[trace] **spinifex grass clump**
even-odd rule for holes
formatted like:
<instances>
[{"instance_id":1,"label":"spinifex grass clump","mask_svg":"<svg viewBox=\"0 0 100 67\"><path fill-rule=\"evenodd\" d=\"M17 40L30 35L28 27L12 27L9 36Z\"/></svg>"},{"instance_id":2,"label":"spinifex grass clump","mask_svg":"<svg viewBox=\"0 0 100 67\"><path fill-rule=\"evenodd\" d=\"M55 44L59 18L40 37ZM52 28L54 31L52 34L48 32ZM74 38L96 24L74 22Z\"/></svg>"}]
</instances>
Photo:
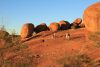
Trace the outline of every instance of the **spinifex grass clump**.
<instances>
[{"instance_id":1,"label":"spinifex grass clump","mask_svg":"<svg viewBox=\"0 0 100 67\"><path fill-rule=\"evenodd\" d=\"M1 30L0 31L0 39L4 39L5 40L9 37L9 33L5 31Z\"/></svg>"},{"instance_id":2,"label":"spinifex grass clump","mask_svg":"<svg viewBox=\"0 0 100 67\"><path fill-rule=\"evenodd\" d=\"M31 54L32 53L28 54L30 52L27 51L28 45L24 43L21 43L20 41L20 37L16 35L8 35L7 37L5 36L1 39L3 39L5 43L3 47L1 48L0 49L0 67L13 67L11 66L16 67L32 67L33 64L34 64L34 67L36 67L36 64L34 63L33 62L34 58L34 56L30 56ZM8 58L10 57L6 58L5 60L5 56L6 52L7 53L9 57L9 53L12 54L10 56L12 57ZM18 56L20 57L18 59L14 59Z\"/></svg>"},{"instance_id":3,"label":"spinifex grass clump","mask_svg":"<svg viewBox=\"0 0 100 67\"><path fill-rule=\"evenodd\" d=\"M21 43L20 41L20 37L19 36L14 34L10 35L8 35L10 34L5 31L1 30L0 33L0 40L4 42L2 48L0 44L0 66L1 67L12 67L13 64L15 65L13 67L30 67L31 66L32 67L30 63L31 62L33 62L31 60L33 59L33 56L29 56L32 54L29 54L28 50L27 52L28 45L24 44L26 43ZM17 56L21 56L22 58L19 57L20 58L15 61L14 58L18 57ZM29 62L26 63L26 58L28 61L31 61ZM20 62L19 61L19 60L24 61L22 63ZM0 42L1 45L3 43Z\"/></svg>"},{"instance_id":4,"label":"spinifex grass clump","mask_svg":"<svg viewBox=\"0 0 100 67\"><path fill-rule=\"evenodd\" d=\"M89 39L89 40L93 41L95 47L100 47L100 32L96 32L94 33L90 33L88 37Z\"/></svg>"},{"instance_id":5,"label":"spinifex grass clump","mask_svg":"<svg viewBox=\"0 0 100 67\"><path fill-rule=\"evenodd\" d=\"M59 63L63 65L63 67L92 67L94 65L93 61L88 55L84 54L76 53L78 54L73 54L69 56L65 56L59 60L58 61Z\"/></svg>"}]
</instances>

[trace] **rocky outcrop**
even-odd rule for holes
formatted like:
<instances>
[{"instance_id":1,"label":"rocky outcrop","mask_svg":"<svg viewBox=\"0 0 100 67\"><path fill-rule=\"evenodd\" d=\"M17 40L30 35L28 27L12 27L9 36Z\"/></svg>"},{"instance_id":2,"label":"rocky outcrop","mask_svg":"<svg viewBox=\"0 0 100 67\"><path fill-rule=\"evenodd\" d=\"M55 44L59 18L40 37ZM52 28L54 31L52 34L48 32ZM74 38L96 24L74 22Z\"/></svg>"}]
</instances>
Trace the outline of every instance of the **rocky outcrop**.
<instances>
[{"instance_id":1,"label":"rocky outcrop","mask_svg":"<svg viewBox=\"0 0 100 67\"><path fill-rule=\"evenodd\" d=\"M91 32L100 32L100 2L98 2L90 6L84 11L83 20L84 23L87 30Z\"/></svg>"},{"instance_id":2,"label":"rocky outcrop","mask_svg":"<svg viewBox=\"0 0 100 67\"><path fill-rule=\"evenodd\" d=\"M70 28L70 23L67 21L62 20L62 21L59 22L60 28L60 30L66 30Z\"/></svg>"},{"instance_id":3,"label":"rocky outcrop","mask_svg":"<svg viewBox=\"0 0 100 67\"><path fill-rule=\"evenodd\" d=\"M60 30L60 25L58 23L54 22L50 24L49 27L50 31L54 31L53 32Z\"/></svg>"},{"instance_id":4,"label":"rocky outcrop","mask_svg":"<svg viewBox=\"0 0 100 67\"><path fill-rule=\"evenodd\" d=\"M79 25L75 24L76 23L72 23L70 24L71 28L71 29L75 29L79 28Z\"/></svg>"},{"instance_id":5,"label":"rocky outcrop","mask_svg":"<svg viewBox=\"0 0 100 67\"><path fill-rule=\"evenodd\" d=\"M27 23L23 25L21 32L21 34L20 34L22 39L27 38L32 36L34 29L34 25L31 23Z\"/></svg>"},{"instance_id":6,"label":"rocky outcrop","mask_svg":"<svg viewBox=\"0 0 100 67\"><path fill-rule=\"evenodd\" d=\"M75 19L73 23L78 25L82 23L82 19L81 18L77 18L76 21Z\"/></svg>"},{"instance_id":7,"label":"rocky outcrop","mask_svg":"<svg viewBox=\"0 0 100 67\"><path fill-rule=\"evenodd\" d=\"M74 23L71 23L71 29L73 29L80 28L81 22L82 24L82 19L81 18L77 18L77 19L72 22Z\"/></svg>"},{"instance_id":8,"label":"rocky outcrop","mask_svg":"<svg viewBox=\"0 0 100 67\"><path fill-rule=\"evenodd\" d=\"M40 23L42 24L36 26L35 28L35 32L38 33L40 32L49 30L48 26L44 23Z\"/></svg>"}]
</instances>

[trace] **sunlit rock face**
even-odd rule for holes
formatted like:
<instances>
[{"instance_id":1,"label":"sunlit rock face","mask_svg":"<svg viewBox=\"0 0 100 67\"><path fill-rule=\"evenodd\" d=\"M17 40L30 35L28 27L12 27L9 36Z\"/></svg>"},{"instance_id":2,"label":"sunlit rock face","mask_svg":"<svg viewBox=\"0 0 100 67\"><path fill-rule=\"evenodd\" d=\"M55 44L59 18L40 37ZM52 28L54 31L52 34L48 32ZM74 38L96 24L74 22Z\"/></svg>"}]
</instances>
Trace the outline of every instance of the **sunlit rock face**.
<instances>
[{"instance_id":1,"label":"sunlit rock face","mask_svg":"<svg viewBox=\"0 0 100 67\"><path fill-rule=\"evenodd\" d=\"M56 32L56 31L60 30L60 25L58 23L54 22L50 24L49 27L50 31Z\"/></svg>"},{"instance_id":2,"label":"sunlit rock face","mask_svg":"<svg viewBox=\"0 0 100 67\"><path fill-rule=\"evenodd\" d=\"M23 25L21 32L21 37L22 39L25 38L31 37L33 33L34 29L34 25L31 23L27 23Z\"/></svg>"},{"instance_id":3,"label":"sunlit rock face","mask_svg":"<svg viewBox=\"0 0 100 67\"><path fill-rule=\"evenodd\" d=\"M73 24L77 24L78 25L82 23L82 19L80 18L76 18L78 19L74 20Z\"/></svg>"},{"instance_id":4,"label":"sunlit rock face","mask_svg":"<svg viewBox=\"0 0 100 67\"><path fill-rule=\"evenodd\" d=\"M83 17L83 21L87 30L87 31L92 32L100 32L100 2L98 2L88 7L84 12Z\"/></svg>"},{"instance_id":5,"label":"sunlit rock face","mask_svg":"<svg viewBox=\"0 0 100 67\"><path fill-rule=\"evenodd\" d=\"M80 28L80 27L82 23L82 19L80 18L78 18L74 20L72 24L71 22L71 29L75 29Z\"/></svg>"}]
</instances>

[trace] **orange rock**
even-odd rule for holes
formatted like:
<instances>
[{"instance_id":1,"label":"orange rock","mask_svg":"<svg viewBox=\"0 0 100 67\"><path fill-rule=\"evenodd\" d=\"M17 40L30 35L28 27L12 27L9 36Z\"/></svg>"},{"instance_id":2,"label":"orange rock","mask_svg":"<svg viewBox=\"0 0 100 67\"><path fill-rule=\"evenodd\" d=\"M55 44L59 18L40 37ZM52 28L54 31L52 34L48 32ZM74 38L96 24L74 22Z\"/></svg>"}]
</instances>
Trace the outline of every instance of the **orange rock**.
<instances>
[{"instance_id":1,"label":"orange rock","mask_svg":"<svg viewBox=\"0 0 100 67\"><path fill-rule=\"evenodd\" d=\"M82 23L78 25L81 27L79 28L84 28L86 26L84 25L86 24Z\"/></svg>"},{"instance_id":2,"label":"orange rock","mask_svg":"<svg viewBox=\"0 0 100 67\"><path fill-rule=\"evenodd\" d=\"M77 18L73 23L78 24L78 25L82 23L82 19L81 18Z\"/></svg>"},{"instance_id":3,"label":"orange rock","mask_svg":"<svg viewBox=\"0 0 100 67\"><path fill-rule=\"evenodd\" d=\"M80 27L81 22L82 24L82 19L81 18L77 18L76 21L75 19L73 23L71 23L71 29L81 28Z\"/></svg>"},{"instance_id":4,"label":"orange rock","mask_svg":"<svg viewBox=\"0 0 100 67\"><path fill-rule=\"evenodd\" d=\"M40 23L42 24L36 26L35 31L37 33L42 32L40 31L45 31L49 30L48 26L44 23Z\"/></svg>"},{"instance_id":5,"label":"orange rock","mask_svg":"<svg viewBox=\"0 0 100 67\"><path fill-rule=\"evenodd\" d=\"M60 29L60 25L58 23L54 22L49 25L49 29L54 32L59 30Z\"/></svg>"},{"instance_id":6,"label":"orange rock","mask_svg":"<svg viewBox=\"0 0 100 67\"><path fill-rule=\"evenodd\" d=\"M79 28L79 25L75 23L71 23L71 25L70 23L71 29L75 29Z\"/></svg>"},{"instance_id":7,"label":"orange rock","mask_svg":"<svg viewBox=\"0 0 100 67\"><path fill-rule=\"evenodd\" d=\"M83 20L84 23L87 30L91 32L100 32L100 2L98 2L90 6L84 11Z\"/></svg>"},{"instance_id":8,"label":"orange rock","mask_svg":"<svg viewBox=\"0 0 100 67\"><path fill-rule=\"evenodd\" d=\"M25 38L31 37L34 30L34 25L31 23L27 23L23 25L21 32L21 37L22 39Z\"/></svg>"},{"instance_id":9,"label":"orange rock","mask_svg":"<svg viewBox=\"0 0 100 67\"><path fill-rule=\"evenodd\" d=\"M60 28L61 30L65 30L70 28L70 23L67 21L63 21L65 20L59 22Z\"/></svg>"}]
</instances>

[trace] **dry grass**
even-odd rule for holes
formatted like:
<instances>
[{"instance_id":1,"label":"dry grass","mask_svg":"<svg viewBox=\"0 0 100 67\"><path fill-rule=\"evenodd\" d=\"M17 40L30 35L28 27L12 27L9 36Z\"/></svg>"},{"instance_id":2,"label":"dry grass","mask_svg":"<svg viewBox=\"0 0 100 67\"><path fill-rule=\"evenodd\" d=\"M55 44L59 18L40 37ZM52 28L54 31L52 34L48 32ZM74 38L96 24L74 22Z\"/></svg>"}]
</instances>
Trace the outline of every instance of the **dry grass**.
<instances>
[{"instance_id":1,"label":"dry grass","mask_svg":"<svg viewBox=\"0 0 100 67\"><path fill-rule=\"evenodd\" d=\"M97 38L100 36L100 32L95 32L97 33L90 33L88 37L89 37L89 40L93 41L94 46L98 48L100 48L100 40Z\"/></svg>"},{"instance_id":2,"label":"dry grass","mask_svg":"<svg viewBox=\"0 0 100 67\"><path fill-rule=\"evenodd\" d=\"M28 45L24 43L20 42L20 36L16 35L15 29L14 32L13 30L11 35L5 31L4 27L3 29L0 30L0 40L4 41L4 45L1 47L0 48L0 67L36 67L38 62L38 59L34 56L36 55L34 55L29 51L28 51L27 47L28 49ZM6 54L8 56L6 59ZM10 53L10 58L9 56Z\"/></svg>"},{"instance_id":3,"label":"dry grass","mask_svg":"<svg viewBox=\"0 0 100 67\"><path fill-rule=\"evenodd\" d=\"M58 61L59 63L63 65L63 67L97 67L95 65L97 64L93 61L95 60L93 60L89 57L87 57L89 56L85 54L81 54L77 53L78 54L74 54L69 56L65 56L59 60Z\"/></svg>"}]
</instances>

